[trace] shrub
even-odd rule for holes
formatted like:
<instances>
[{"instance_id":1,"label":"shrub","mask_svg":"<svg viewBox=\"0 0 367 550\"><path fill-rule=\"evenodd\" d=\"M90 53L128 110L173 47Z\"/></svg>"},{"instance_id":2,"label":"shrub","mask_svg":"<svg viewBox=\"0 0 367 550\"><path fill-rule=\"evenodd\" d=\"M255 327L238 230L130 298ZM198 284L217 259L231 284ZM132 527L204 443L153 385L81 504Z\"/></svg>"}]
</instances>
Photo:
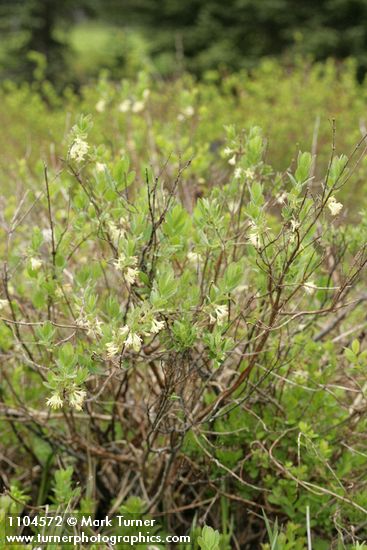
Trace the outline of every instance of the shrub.
<instances>
[{"instance_id":1,"label":"shrub","mask_svg":"<svg viewBox=\"0 0 367 550\"><path fill-rule=\"evenodd\" d=\"M192 173L210 170L205 156L190 159L190 148L166 162L158 155L140 176L126 150L122 154L94 139L91 117L82 116L69 133L63 159L56 167L36 166L36 178L25 193L8 192L2 223L3 286L0 337L2 433L6 452L3 479L6 490L4 512L21 487L33 504L103 513L119 510L129 498L138 498L139 512L175 513L186 509L186 517L175 514L174 531L186 532L195 515L199 524L207 520L221 532L221 549L233 539L240 548L264 536L261 510L290 524L288 531L303 541L305 508L310 507L315 548L326 548L340 531L358 539L367 507L367 494L363 479L367 459L362 447L366 424L363 413L365 387L362 306L366 298L360 278L366 259L366 217L363 213L358 229L349 224L340 198L359 161L363 139L349 157L332 153L323 178L315 178L315 158L310 152L299 153L294 169L279 173L263 159L267 145L259 128L240 131L230 124L217 149L216 178L198 194L192 193ZM207 527L197 542L203 548L217 548L220 535ZM32 478L22 475L29 468Z\"/></svg>"}]
</instances>

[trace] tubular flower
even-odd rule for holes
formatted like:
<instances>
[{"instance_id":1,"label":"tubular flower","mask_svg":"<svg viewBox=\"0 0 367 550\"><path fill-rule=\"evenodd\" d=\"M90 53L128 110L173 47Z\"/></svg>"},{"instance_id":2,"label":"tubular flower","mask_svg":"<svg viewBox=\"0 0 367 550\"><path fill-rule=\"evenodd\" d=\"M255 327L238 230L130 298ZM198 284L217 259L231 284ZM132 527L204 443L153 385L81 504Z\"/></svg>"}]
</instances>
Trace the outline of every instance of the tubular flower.
<instances>
[{"instance_id":1,"label":"tubular flower","mask_svg":"<svg viewBox=\"0 0 367 550\"><path fill-rule=\"evenodd\" d=\"M45 242L50 243L52 240L52 232L50 228L46 228L42 229L42 235Z\"/></svg>"},{"instance_id":2,"label":"tubular flower","mask_svg":"<svg viewBox=\"0 0 367 550\"><path fill-rule=\"evenodd\" d=\"M294 233L300 226L300 222L296 221L298 220L291 219L290 221L291 227L291 229Z\"/></svg>"},{"instance_id":3,"label":"tubular flower","mask_svg":"<svg viewBox=\"0 0 367 550\"><path fill-rule=\"evenodd\" d=\"M251 224L251 228L250 232L248 236L249 242L257 248L259 248L261 244L259 231L256 225L252 222Z\"/></svg>"},{"instance_id":4,"label":"tubular flower","mask_svg":"<svg viewBox=\"0 0 367 550\"><path fill-rule=\"evenodd\" d=\"M124 113L129 111L131 107L131 101L128 99L126 99L119 104L118 109L119 111Z\"/></svg>"},{"instance_id":5,"label":"tubular flower","mask_svg":"<svg viewBox=\"0 0 367 550\"><path fill-rule=\"evenodd\" d=\"M237 167L234 172L234 178L236 179L240 179L243 174L243 169L241 167Z\"/></svg>"},{"instance_id":6,"label":"tubular flower","mask_svg":"<svg viewBox=\"0 0 367 550\"><path fill-rule=\"evenodd\" d=\"M113 265L114 265L116 269L121 270L125 267L124 266L126 259L124 255L120 255L117 259L113 261Z\"/></svg>"},{"instance_id":7,"label":"tubular flower","mask_svg":"<svg viewBox=\"0 0 367 550\"><path fill-rule=\"evenodd\" d=\"M69 402L71 406L77 410L82 410L82 406L84 402L85 398L87 394L85 390L74 389L69 395Z\"/></svg>"},{"instance_id":8,"label":"tubular flower","mask_svg":"<svg viewBox=\"0 0 367 550\"><path fill-rule=\"evenodd\" d=\"M195 252L190 251L189 253L188 251L187 257L188 261L193 264L196 264L201 261L202 258L201 255Z\"/></svg>"},{"instance_id":9,"label":"tubular flower","mask_svg":"<svg viewBox=\"0 0 367 550\"><path fill-rule=\"evenodd\" d=\"M111 359L116 356L119 352L119 347L114 343L116 342L110 342L106 343L107 356L110 360Z\"/></svg>"},{"instance_id":10,"label":"tubular flower","mask_svg":"<svg viewBox=\"0 0 367 550\"><path fill-rule=\"evenodd\" d=\"M226 305L215 305L213 314L210 314L210 321L213 325L216 321L218 325L223 325L225 321L228 316L228 306Z\"/></svg>"},{"instance_id":11,"label":"tubular flower","mask_svg":"<svg viewBox=\"0 0 367 550\"><path fill-rule=\"evenodd\" d=\"M159 321L153 318L150 330L151 333L156 334L160 332L164 327L164 321Z\"/></svg>"},{"instance_id":12,"label":"tubular flower","mask_svg":"<svg viewBox=\"0 0 367 550\"><path fill-rule=\"evenodd\" d=\"M123 270L127 267L134 267L137 265L138 259L136 256L127 257L123 254L121 254L118 258L113 261L113 265L119 270Z\"/></svg>"},{"instance_id":13,"label":"tubular flower","mask_svg":"<svg viewBox=\"0 0 367 550\"><path fill-rule=\"evenodd\" d=\"M36 271L41 268L42 262L40 259L33 257L30 259L31 269L34 271Z\"/></svg>"},{"instance_id":14,"label":"tubular flower","mask_svg":"<svg viewBox=\"0 0 367 550\"><path fill-rule=\"evenodd\" d=\"M132 112L137 113L138 113L144 110L145 106L145 103L142 101L136 101L135 103L134 101L132 108Z\"/></svg>"},{"instance_id":15,"label":"tubular flower","mask_svg":"<svg viewBox=\"0 0 367 550\"><path fill-rule=\"evenodd\" d=\"M97 112L104 112L106 105L106 101L104 99L100 99L97 103L95 107Z\"/></svg>"},{"instance_id":16,"label":"tubular flower","mask_svg":"<svg viewBox=\"0 0 367 550\"><path fill-rule=\"evenodd\" d=\"M255 173L253 169L248 168L244 173L245 177L250 180L253 180L255 176Z\"/></svg>"},{"instance_id":17,"label":"tubular flower","mask_svg":"<svg viewBox=\"0 0 367 550\"><path fill-rule=\"evenodd\" d=\"M110 234L115 243L118 243L120 239L123 235L125 231L123 230L125 229L120 228L113 222L108 222L108 226ZM117 269L122 269L123 263L125 261L125 257L123 257L123 259L119 258L118 260L114 260L113 264L116 268Z\"/></svg>"},{"instance_id":18,"label":"tubular flower","mask_svg":"<svg viewBox=\"0 0 367 550\"><path fill-rule=\"evenodd\" d=\"M129 333L130 329L128 325L125 325L119 329L119 332L122 337L127 337L125 336Z\"/></svg>"},{"instance_id":19,"label":"tubular flower","mask_svg":"<svg viewBox=\"0 0 367 550\"><path fill-rule=\"evenodd\" d=\"M126 282L130 285L134 284L138 275L139 271L136 267L138 260L138 258L134 256L129 257L125 257L125 255L121 254L118 259L114 260L113 264L115 268L123 272Z\"/></svg>"},{"instance_id":20,"label":"tubular flower","mask_svg":"<svg viewBox=\"0 0 367 550\"><path fill-rule=\"evenodd\" d=\"M54 393L48 400L47 398L46 405L49 407L53 409L58 409L62 407L63 405L63 401L59 393Z\"/></svg>"},{"instance_id":21,"label":"tubular flower","mask_svg":"<svg viewBox=\"0 0 367 550\"><path fill-rule=\"evenodd\" d=\"M69 153L70 158L78 162L82 162L84 159L88 152L89 147L88 143L84 140L78 137L77 137L71 147Z\"/></svg>"},{"instance_id":22,"label":"tubular flower","mask_svg":"<svg viewBox=\"0 0 367 550\"><path fill-rule=\"evenodd\" d=\"M192 106L188 106L183 110L183 114L187 117L190 117L194 115L194 108Z\"/></svg>"},{"instance_id":23,"label":"tubular flower","mask_svg":"<svg viewBox=\"0 0 367 550\"><path fill-rule=\"evenodd\" d=\"M332 216L335 216L339 214L343 207L343 204L336 201L335 197L333 196L332 196L328 199L327 204Z\"/></svg>"},{"instance_id":24,"label":"tubular flower","mask_svg":"<svg viewBox=\"0 0 367 550\"><path fill-rule=\"evenodd\" d=\"M276 201L279 204L284 204L286 201L288 197L287 193L285 192L283 192L277 196Z\"/></svg>"},{"instance_id":25,"label":"tubular flower","mask_svg":"<svg viewBox=\"0 0 367 550\"><path fill-rule=\"evenodd\" d=\"M102 335L102 322L98 319L93 319L92 322L88 322L87 335L88 336L95 338Z\"/></svg>"},{"instance_id":26,"label":"tubular flower","mask_svg":"<svg viewBox=\"0 0 367 550\"><path fill-rule=\"evenodd\" d=\"M134 284L136 280L139 270L136 268L128 267L126 270L124 275L127 283L130 285Z\"/></svg>"},{"instance_id":27,"label":"tubular flower","mask_svg":"<svg viewBox=\"0 0 367 550\"><path fill-rule=\"evenodd\" d=\"M136 333L130 332L127 337L125 343L126 348L132 348L135 352L139 352L141 348L142 342L142 340L140 336Z\"/></svg>"}]
</instances>

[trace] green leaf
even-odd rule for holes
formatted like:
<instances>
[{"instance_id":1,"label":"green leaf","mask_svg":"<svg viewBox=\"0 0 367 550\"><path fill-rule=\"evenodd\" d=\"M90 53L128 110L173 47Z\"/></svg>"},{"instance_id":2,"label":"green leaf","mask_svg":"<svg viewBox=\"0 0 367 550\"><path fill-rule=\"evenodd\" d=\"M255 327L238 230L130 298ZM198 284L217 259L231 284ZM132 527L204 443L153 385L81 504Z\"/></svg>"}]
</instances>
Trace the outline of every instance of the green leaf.
<instances>
[{"instance_id":1,"label":"green leaf","mask_svg":"<svg viewBox=\"0 0 367 550\"><path fill-rule=\"evenodd\" d=\"M352 351L356 354L354 355L358 355L360 350L360 344L359 340L355 339L356 340L353 340L351 347Z\"/></svg>"},{"instance_id":2,"label":"green leaf","mask_svg":"<svg viewBox=\"0 0 367 550\"><path fill-rule=\"evenodd\" d=\"M352 363L356 363L358 360L358 359L356 355L351 349L347 348L344 350L344 354L347 360Z\"/></svg>"},{"instance_id":3,"label":"green leaf","mask_svg":"<svg viewBox=\"0 0 367 550\"><path fill-rule=\"evenodd\" d=\"M71 343L67 342L60 347L58 353L58 364L62 367L72 367L76 364L77 358L75 355L73 347Z\"/></svg>"},{"instance_id":4,"label":"green leaf","mask_svg":"<svg viewBox=\"0 0 367 550\"><path fill-rule=\"evenodd\" d=\"M38 309L43 309L47 302L47 294L45 290L39 289L33 294L32 298L32 302L34 306Z\"/></svg>"},{"instance_id":5,"label":"green leaf","mask_svg":"<svg viewBox=\"0 0 367 550\"><path fill-rule=\"evenodd\" d=\"M246 150L246 154L248 165L256 165L261 161L263 152L263 141L261 135L256 135L248 140Z\"/></svg>"},{"instance_id":6,"label":"green leaf","mask_svg":"<svg viewBox=\"0 0 367 550\"><path fill-rule=\"evenodd\" d=\"M54 495L53 500L56 504L60 505L64 505L69 503L71 499L72 499L80 493L80 488L73 489L72 484L73 469L72 466L68 466L67 468L59 470L55 472L55 476L54 489L53 488Z\"/></svg>"},{"instance_id":7,"label":"green leaf","mask_svg":"<svg viewBox=\"0 0 367 550\"><path fill-rule=\"evenodd\" d=\"M186 320L180 321L176 320L173 325L172 329L172 333L175 340L174 347L179 351L192 347L196 339L197 332L195 327L190 320Z\"/></svg>"},{"instance_id":8,"label":"green leaf","mask_svg":"<svg viewBox=\"0 0 367 550\"><path fill-rule=\"evenodd\" d=\"M65 256L60 253L59 252L56 256L55 261L56 266L61 269L63 269L64 268L66 264L66 260Z\"/></svg>"},{"instance_id":9,"label":"green leaf","mask_svg":"<svg viewBox=\"0 0 367 550\"><path fill-rule=\"evenodd\" d=\"M224 275L223 281L223 285L225 292L230 292L234 290L240 283L242 279L243 275L243 268L240 262L232 262L227 268Z\"/></svg>"},{"instance_id":10,"label":"green leaf","mask_svg":"<svg viewBox=\"0 0 367 550\"><path fill-rule=\"evenodd\" d=\"M344 172L346 166L348 161L348 159L346 155L342 155L334 158L331 165L329 175L328 182L328 186L331 187L337 183Z\"/></svg>"},{"instance_id":11,"label":"green leaf","mask_svg":"<svg viewBox=\"0 0 367 550\"><path fill-rule=\"evenodd\" d=\"M31 241L31 246L34 252L38 252L39 249L43 241L43 236L41 231L39 227L34 227L33 230Z\"/></svg>"},{"instance_id":12,"label":"green leaf","mask_svg":"<svg viewBox=\"0 0 367 550\"><path fill-rule=\"evenodd\" d=\"M264 199L262 185L258 182L254 182L251 187L251 197L254 204L258 207L263 205L264 203Z\"/></svg>"},{"instance_id":13,"label":"green leaf","mask_svg":"<svg viewBox=\"0 0 367 550\"><path fill-rule=\"evenodd\" d=\"M312 164L312 157L311 153L307 152L303 153L299 152L298 159L297 168L295 172L295 178L297 183L301 184L305 182L309 177Z\"/></svg>"},{"instance_id":14,"label":"green leaf","mask_svg":"<svg viewBox=\"0 0 367 550\"><path fill-rule=\"evenodd\" d=\"M166 271L160 274L154 282L153 289L151 295L151 303L157 307L161 307L167 303L175 294L177 289L177 283L174 277L174 273L171 267L167 265Z\"/></svg>"},{"instance_id":15,"label":"green leaf","mask_svg":"<svg viewBox=\"0 0 367 550\"><path fill-rule=\"evenodd\" d=\"M202 550L220 550L219 544L220 536L218 531L209 526L205 525L202 529L201 534L198 538L198 544Z\"/></svg>"},{"instance_id":16,"label":"green leaf","mask_svg":"<svg viewBox=\"0 0 367 550\"><path fill-rule=\"evenodd\" d=\"M52 324L48 321L47 321L42 325L38 327L37 326L36 333L41 343L46 344L44 345L49 345L52 340L55 333L55 330Z\"/></svg>"}]
</instances>

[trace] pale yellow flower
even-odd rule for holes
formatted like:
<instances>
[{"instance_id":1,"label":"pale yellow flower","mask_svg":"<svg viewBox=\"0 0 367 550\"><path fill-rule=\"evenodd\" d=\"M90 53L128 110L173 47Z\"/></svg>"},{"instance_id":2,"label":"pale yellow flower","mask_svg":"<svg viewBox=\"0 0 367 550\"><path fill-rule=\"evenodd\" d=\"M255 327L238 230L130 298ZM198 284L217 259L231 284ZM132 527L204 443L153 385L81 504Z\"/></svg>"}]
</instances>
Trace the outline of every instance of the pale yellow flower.
<instances>
[{"instance_id":1,"label":"pale yellow flower","mask_svg":"<svg viewBox=\"0 0 367 550\"><path fill-rule=\"evenodd\" d=\"M164 327L165 325L164 321L159 321L153 318L150 330L151 333L156 334L160 332Z\"/></svg>"},{"instance_id":2,"label":"pale yellow flower","mask_svg":"<svg viewBox=\"0 0 367 550\"><path fill-rule=\"evenodd\" d=\"M130 327L127 325L125 325L119 329L119 332L122 337L125 337L128 333L130 331Z\"/></svg>"},{"instance_id":3,"label":"pale yellow flower","mask_svg":"<svg viewBox=\"0 0 367 550\"><path fill-rule=\"evenodd\" d=\"M88 321L88 326L87 335L95 338L102 335L102 323L99 319L95 319L92 321Z\"/></svg>"},{"instance_id":4,"label":"pale yellow flower","mask_svg":"<svg viewBox=\"0 0 367 550\"><path fill-rule=\"evenodd\" d=\"M78 137L76 137L70 149L69 154L70 158L77 161L78 162L82 162L87 154L88 152L89 147L88 143L84 140Z\"/></svg>"},{"instance_id":5,"label":"pale yellow flower","mask_svg":"<svg viewBox=\"0 0 367 550\"><path fill-rule=\"evenodd\" d=\"M118 227L114 222L108 222L108 226L109 230L111 236L115 242L118 242L120 238L123 233L123 230ZM124 262L126 258L123 255L122 258L117 260L114 260L113 265L118 269L122 269L123 265L123 261Z\"/></svg>"},{"instance_id":6,"label":"pale yellow flower","mask_svg":"<svg viewBox=\"0 0 367 550\"><path fill-rule=\"evenodd\" d=\"M190 251L187 255L187 258L191 264L196 264L202 260L202 256L198 253Z\"/></svg>"},{"instance_id":7,"label":"pale yellow flower","mask_svg":"<svg viewBox=\"0 0 367 550\"><path fill-rule=\"evenodd\" d=\"M233 166L234 165L236 164L236 155L233 155L228 161L229 164Z\"/></svg>"},{"instance_id":8,"label":"pale yellow flower","mask_svg":"<svg viewBox=\"0 0 367 550\"><path fill-rule=\"evenodd\" d=\"M131 107L131 100L127 99L126 99L119 104L118 109L119 111L124 113L129 111Z\"/></svg>"},{"instance_id":9,"label":"pale yellow flower","mask_svg":"<svg viewBox=\"0 0 367 550\"><path fill-rule=\"evenodd\" d=\"M251 226L251 229L249 233L248 238L251 244L258 248L260 247L261 243L259 231L257 227L254 223L251 223L250 228Z\"/></svg>"},{"instance_id":10,"label":"pale yellow flower","mask_svg":"<svg viewBox=\"0 0 367 550\"><path fill-rule=\"evenodd\" d=\"M228 317L228 306L226 305L214 305L214 309L213 313L210 314L210 321L213 325L216 321L218 325L223 325L225 321Z\"/></svg>"},{"instance_id":11,"label":"pale yellow flower","mask_svg":"<svg viewBox=\"0 0 367 550\"><path fill-rule=\"evenodd\" d=\"M187 117L192 117L194 114L194 108L191 106L187 106L187 107L183 109L183 114Z\"/></svg>"},{"instance_id":12,"label":"pale yellow flower","mask_svg":"<svg viewBox=\"0 0 367 550\"><path fill-rule=\"evenodd\" d=\"M118 270L123 270L126 260L126 258L122 253L118 258L113 261L113 263L114 267ZM112 227L112 223L109 226L111 230ZM117 227L113 224L116 229L117 231Z\"/></svg>"},{"instance_id":13,"label":"pale yellow flower","mask_svg":"<svg viewBox=\"0 0 367 550\"><path fill-rule=\"evenodd\" d=\"M293 219L291 219L290 224L291 222L291 227L292 231L296 231L300 226L300 222L297 221Z\"/></svg>"},{"instance_id":14,"label":"pale yellow flower","mask_svg":"<svg viewBox=\"0 0 367 550\"><path fill-rule=\"evenodd\" d=\"M76 320L75 322L78 327L86 329L90 329L90 324L87 318L82 315L80 315Z\"/></svg>"},{"instance_id":15,"label":"pale yellow flower","mask_svg":"<svg viewBox=\"0 0 367 550\"><path fill-rule=\"evenodd\" d=\"M237 201L229 201L228 204L228 208L231 213L235 213L239 207L239 202Z\"/></svg>"},{"instance_id":16,"label":"pale yellow flower","mask_svg":"<svg viewBox=\"0 0 367 550\"><path fill-rule=\"evenodd\" d=\"M30 257L30 262L31 268L34 272L35 271L39 270L42 265L42 261L40 259L33 257L31 259Z\"/></svg>"},{"instance_id":17,"label":"pale yellow flower","mask_svg":"<svg viewBox=\"0 0 367 550\"><path fill-rule=\"evenodd\" d=\"M234 178L236 179L240 179L243 174L243 169L241 167L237 167L234 172Z\"/></svg>"},{"instance_id":18,"label":"pale yellow flower","mask_svg":"<svg viewBox=\"0 0 367 550\"><path fill-rule=\"evenodd\" d=\"M63 401L59 394L58 393L54 393L51 397L47 399L46 404L49 407L53 409L58 409L62 407L63 405Z\"/></svg>"},{"instance_id":19,"label":"pale yellow flower","mask_svg":"<svg viewBox=\"0 0 367 550\"><path fill-rule=\"evenodd\" d=\"M253 169L248 168L248 169L245 170L244 174L247 179L253 180L255 176L255 173Z\"/></svg>"},{"instance_id":20,"label":"pale yellow flower","mask_svg":"<svg viewBox=\"0 0 367 550\"><path fill-rule=\"evenodd\" d=\"M329 198L327 202L327 205L332 215L335 216L339 214L343 207L343 204L336 201L335 197L333 196Z\"/></svg>"},{"instance_id":21,"label":"pale yellow flower","mask_svg":"<svg viewBox=\"0 0 367 550\"><path fill-rule=\"evenodd\" d=\"M276 202L279 204L284 204L288 197L287 193L286 192L282 192L281 194L277 196Z\"/></svg>"},{"instance_id":22,"label":"pale yellow flower","mask_svg":"<svg viewBox=\"0 0 367 550\"><path fill-rule=\"evenodd\" d=\"M99 112L103 112L105 109L106 105L106 101L104 99L100 99L97 103L95 107L98 113Z\"/></svg>"},{"instance_id":23,"label":"pale yellow flower","mask_svg":"<svg viewBox=\"0 0 367 550\"><path fill-rule=\"evenodd\" d=\"M137 113L138 113L144 110L145 104L143 101L137 101L133 103L132 108L132 112Z\"/></svg>"},{"instance_id":24,"label":"pale yellow flower","mask_svg":"<svg viewBox=\"0 0 367 550\"><path fill-rule=\"evenodd\" d=\"M125 343L126 348L132 348L135 352L139 352L141 348L142 342L142 340L140 336L136 333L130 332L127 337Z\"/></svg>"},{"instance_id":25,"label":"pale yellow flower","mask_svg":"<svg viewBox=\"0 0 367 550\"><path fill-rule=\"evenodd\" d=\"M84 402L85 398L87 394L85 390L75 389L70 393L68 397L70 405L77 410L82 410L82 406Z\"/></svg>"},{"instance_id":26,"label":"pale yellow flower","mask_svg":"<svg viewBox=\"0 0 367 550\"><path fill-rule=\"evenodd\" d=\"M43 238L46 243L51 243L52 239L52 232L50 228L45 228L43 229L42 230L42 234Z\"/></svg>"},{"instance_id":27,"label":"pale yellow flower","mask_svg":"<svg viewBox=\"0 0 367 550\"><path fill-rule=\"evenodd\" d=\"M134 284L136 280L139 270L136 268L128 267L126 270L124 275L125 277L126 282L130 285Z\"/></svg>"},{"instance_id":28,"label":"pale yellow flower","mask_svg":"<svg viewBox=\"0 0 367 550\"><path fill-rule=\"evenodd\" d=\"M113 265L119 270L123 271L126 267L134 267L136 266L138 262L138 258L135 256L126 257L125 255L121 253L119 257L113 261Z\"/></svg>"},{"instance_id":29,"label":"pale yellow flower","mask_svg":"<svg viewBox=\"0 0 367 550\"><path fill-rule=\"evenodd\" d=\"M115 357L119 352L119 348L116 344L116 343L112 341L107 343L106 342L107 358L111 359Z\"/></svg>"}]
</instances>

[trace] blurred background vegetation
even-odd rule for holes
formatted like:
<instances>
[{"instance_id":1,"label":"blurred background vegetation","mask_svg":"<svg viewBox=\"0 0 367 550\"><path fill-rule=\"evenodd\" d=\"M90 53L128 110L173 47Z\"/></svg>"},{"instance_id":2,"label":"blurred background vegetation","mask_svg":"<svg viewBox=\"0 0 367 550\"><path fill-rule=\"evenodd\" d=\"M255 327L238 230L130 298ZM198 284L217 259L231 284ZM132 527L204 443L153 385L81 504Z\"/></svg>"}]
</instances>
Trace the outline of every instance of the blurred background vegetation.
<instances>
[{"instance_id":1,"label":"blurred background vegetation","mask_svg":"<svg viewBox=\"0 0 367 550\"><path fill-rule=\"evenodd\" d=\"M53 0L0 0L0 78L18 81L29 80L42 74L62 89L67 83L77 87L98 75L102 69L107 69L112 78L130 77L142 69L166 76L188 71L200 76L212 71L220 75L229 71L253 68L264 57L278 57L290 64L295 55L302 55L318 61L332 57L339 61L351 56L357 60L357 77L361 81L367 69L367 0L310 0L303 2L296 0L185 0L65 0L61 2Z\"/></svg>"},{"instance_id":2,"label":"blurred background vegetation","mask_svg":"<svg viewBox=\"0 0 367 550\"><path fill-rule=\"evenodd\" d=\"M23 158L35 162L40 153L53 159L61 154L62 141L81 112L93 114L96 137L103 144L106 139L117 144L126 131L130 134L129 153L136 156L136 167L147 162L147 126L152 128L159 158L168 158L174 150L199 159L215 156L226 124L237 124L246 129L260 125L269 141L268 159L277 170L292 165L300 149L313 151L318 157L317 175L322 173L329 160L332 137L331 120L336 119L336 149L347 154L367 130L365 76L367 67L367 0L227 0L63 0L0 0L0 125L4 130L0 142L5 162L0 165L0 176L18 167L15 159ZM367 163L363 159L359 171L349 184L347 202L357 212L366 195L361 191L367 170ZM120 106L125 102L142 101L145 88L152 92L146 111L133 113ZM177 134L178 122L190 128L190 137Z\"/></svg>"}]
</instances>

